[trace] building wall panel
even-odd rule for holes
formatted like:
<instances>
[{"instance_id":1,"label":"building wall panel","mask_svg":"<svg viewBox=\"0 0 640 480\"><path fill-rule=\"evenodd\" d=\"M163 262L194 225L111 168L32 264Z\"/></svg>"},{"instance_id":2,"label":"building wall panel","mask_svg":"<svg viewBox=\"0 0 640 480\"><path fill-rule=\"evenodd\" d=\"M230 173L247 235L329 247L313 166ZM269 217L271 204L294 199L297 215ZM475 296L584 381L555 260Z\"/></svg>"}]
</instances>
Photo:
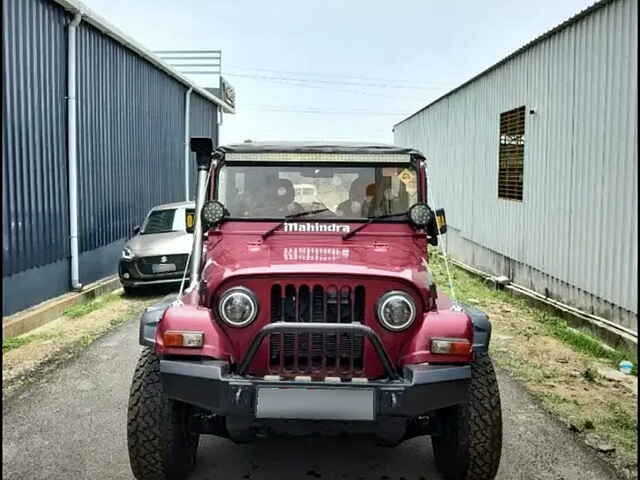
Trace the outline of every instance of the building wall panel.
<instances>
[{"instance_id":1,"label":"building wall panel","mask_svg":"<svg viewBox=\"0 0 640 480\"><path fill-rule=\"evenodd\" d=\"M78 130L80 281L85 284L115 273L122 245L152 206L184 199L184 140L185 79L178 80L120 42L129 42L108 28L96 29L87 22L100 22L87 13L78 28L77 49L77 126ZM67 149L67 35L71 14L65 11L68 5L52 0L3 0L2 5L3 21L3 157L2 161L3 229L3 317L68 291L70 287ZM192 96L192 132L214 137L217 145L217 105L194 92Z\"/></svg>"},{"instance_id":2,"label":"building wall panel","mask_svg":"<svg viewBox=\"0 0 640 480\"><path fill-rule=\"evenodd\" d=\"M69 18L63 10L45 0L7 0L2 2L3 20L3 210L3 277L60 260L68 254L68 236L66 148L66 41L65 26Z\"/></svg>"},{"instance_id":3,"label":"building wall panel","mask_svg":"<svg viewBox=\"0 0 640 480\"><path fill-rule=\"evenodd\" d=\"M185 87L110 38L103 35L90 25L80 23L78 42L78 147L80 197L80 251L85 251L104 246L130 235L132 227L140 222L152 206L184 199L184 164L183 160Z\"/></svg>"},{"instance_id":4,"label":"building wall panel","mask_svg":"<svg viewBox=\"0 0 640 480\"><path fill-rule=\"evenodd\" d=\"M565 298L575 289L575 299L589 295L636 315L633 329L637 329L637 175L637 0L613 0L526 49L396 126L394 130L395 142L421 149L428 158L431 203L447 208L447 218L460 237L547 276L549 286L561 281ZM497 198L497 172L500 113L522 105L536 113L526 115L523 203ZM538 290L545 287L536 273Z\"/></svg>"},{"instance_id":5,"label":"building wall panel","mask_svg":"<svg viewBox=\"0 0 640 480\"><path fill-rule=\"evenodd\" d=\"M214 147L218 145L219 141L218 134L218 109L212 104L196 93L193 93L190 98L190 136L203 136L213 138ZM190 176L189 195L191 200L195 200L197 181L197 167L194 153L191 153L189 165L190 171Z\"/></svg>"}]
</instances>

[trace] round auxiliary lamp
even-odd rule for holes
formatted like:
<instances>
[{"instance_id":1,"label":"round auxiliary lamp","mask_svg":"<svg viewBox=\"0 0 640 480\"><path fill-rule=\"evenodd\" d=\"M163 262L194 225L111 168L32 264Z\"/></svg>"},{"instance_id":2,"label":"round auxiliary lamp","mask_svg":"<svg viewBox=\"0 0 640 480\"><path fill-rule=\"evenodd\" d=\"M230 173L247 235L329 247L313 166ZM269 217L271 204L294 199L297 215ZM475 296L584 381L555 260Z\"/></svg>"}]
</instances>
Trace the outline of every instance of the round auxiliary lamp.
<instances>
[{"instance_id":1,"label":"round auxiliary lamp","mask_svg":"<svg viewBox=\"0 0 640 480\"><path fill-rule=\"evenodd\" d=\"M417 227L423 228L425 227L435 220L435 215L432 209L425 203L416 203L409 209L408 213L408 217L412 224Z\"/></svg>"},{"instance_id":2,"label":"round auxiliary lamp","mask_svg":"<svg viewBox=\"0 0 640 480\"><path fill-rule=\"evenodd\" d=\"M224 206L220 202L216 201L207 201L203 206L201 213L202 217L202 222L204 226L208 228L217 224L224 218L225 212Z\"/></svg>"}]
</instances>

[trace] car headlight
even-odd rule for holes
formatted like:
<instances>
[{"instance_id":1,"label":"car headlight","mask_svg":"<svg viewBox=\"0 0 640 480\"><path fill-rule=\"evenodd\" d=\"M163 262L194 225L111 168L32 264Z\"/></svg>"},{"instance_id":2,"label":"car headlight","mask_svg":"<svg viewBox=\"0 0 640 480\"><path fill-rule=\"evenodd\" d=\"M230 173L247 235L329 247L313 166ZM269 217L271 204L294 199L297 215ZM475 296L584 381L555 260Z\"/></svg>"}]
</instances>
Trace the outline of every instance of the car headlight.
<instances>
[{"instance_id":1,"label":"car headlight","mask_svg":"<svg viewBox=\"0 0 640 480\"><path fill-rule=\"evenodd\" d=\"M129 247L124 247L123 252L122 250L121 258L125 259L126 260L130 260L134 258L134 255L132 251Z\"/></svg>"},{"instance_id":2,"label":"car headlight","mask_svg":"<svg viewBox=\"0 0 640 480\"><path fill-rule=\"evenodd\" d=\"M394 331L400 331L409 327L415 319L416 315L416 308L415 303L409 295L400 291L390 291L385 294L379 299L377 309L378 317L382 325L389 330Z\"/></svg>"},{"instance_id":3,"label":"car headlight","mask_svg":"<svg viewBox=\"0 0 640 480\"><path fill-rule=\"evenodd\" d=\"M234 287L225 291L220 298L218 308L218 312L222 320L229 325L235 327L243 327L249 324L256 318L258 311L258 303L254 293L246 287Z\"/></svg>"}]
</instances>

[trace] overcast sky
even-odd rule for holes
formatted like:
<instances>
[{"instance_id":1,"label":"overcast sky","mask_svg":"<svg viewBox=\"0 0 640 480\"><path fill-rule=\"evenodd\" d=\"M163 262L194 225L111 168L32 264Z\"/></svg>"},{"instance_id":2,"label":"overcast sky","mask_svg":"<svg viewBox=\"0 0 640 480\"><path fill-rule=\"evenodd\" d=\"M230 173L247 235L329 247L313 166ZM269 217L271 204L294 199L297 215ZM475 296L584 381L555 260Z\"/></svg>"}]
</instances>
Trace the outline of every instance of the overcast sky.
<instances>
[{"instance_id":1,"label":"overcast sky","mask_svg":"<svg viewBox=\"0 0 640 480\"><path fill-rule=\"evenodd\" d=\"M591 4L593 0L483 0L394 1L354 0L297 1L189 0L84 0L89 7L151 50L222 49L222 73L236 89L236 115L225 115L221 129L221 143L237 142L249 138L256 140L354 140L392 142L392 125L496 62L523 45ZM198 76L197 81L203 86L217 86L217 79Z\"/></svg>"}]
</instances>

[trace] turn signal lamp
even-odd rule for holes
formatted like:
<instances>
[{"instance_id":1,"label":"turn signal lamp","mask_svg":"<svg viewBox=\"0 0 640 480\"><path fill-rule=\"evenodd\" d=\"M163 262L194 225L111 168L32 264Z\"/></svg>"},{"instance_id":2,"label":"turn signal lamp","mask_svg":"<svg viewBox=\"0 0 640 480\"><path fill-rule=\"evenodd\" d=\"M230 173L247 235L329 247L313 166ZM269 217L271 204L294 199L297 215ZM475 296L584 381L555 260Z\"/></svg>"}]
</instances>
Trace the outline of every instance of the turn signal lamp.
<instances>
[{"instance_id":1,"label":"turn signal lamp","mask_svg":"<svg viewBox=\"0 0 640 480\"><path fill-rule=\"evenodd\" d=\"M199 348L203 346L203 339L204 335L203 332L173 331L165 331L163 337L165 346L168 347L191 348Z\"/></svg>"},{"instance_id":2,"label":"turn signal lamp","mask_svg":"<svg viewBox=\"0 0 640 480\"><path fill-rule=\"evenodd\" d=\"M458 355L468 355L471 351L471 344L468 339L454 338L434 338L431 342L431 353L435 354Z\"/></svg>"}]
</instances>

